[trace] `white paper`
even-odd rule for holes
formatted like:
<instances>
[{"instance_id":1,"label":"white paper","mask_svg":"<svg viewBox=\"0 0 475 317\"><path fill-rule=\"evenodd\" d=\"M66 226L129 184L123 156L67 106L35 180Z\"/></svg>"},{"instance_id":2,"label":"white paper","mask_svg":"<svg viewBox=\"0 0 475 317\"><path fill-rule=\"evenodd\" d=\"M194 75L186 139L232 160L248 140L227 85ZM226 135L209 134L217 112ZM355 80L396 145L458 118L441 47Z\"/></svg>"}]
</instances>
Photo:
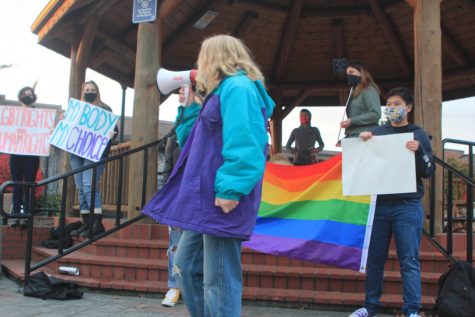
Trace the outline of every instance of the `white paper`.
<instances>
[{"instance_id":1,"label":"white paper","mask_svg":"<svg viewBox=\"0 0 475 317\"><path fill-rule=\"evenodd\" d=\"M415 156L414 152L406 148L406 142L414 139L413 132L380 136L374 136L367 141L363 141L359 138L346 138L342 140L342 148L343 158L342 167L343 189L343 195L347 196L356 195L372 195L417 192L416 181Z\"/></svg>"}]
</instances>

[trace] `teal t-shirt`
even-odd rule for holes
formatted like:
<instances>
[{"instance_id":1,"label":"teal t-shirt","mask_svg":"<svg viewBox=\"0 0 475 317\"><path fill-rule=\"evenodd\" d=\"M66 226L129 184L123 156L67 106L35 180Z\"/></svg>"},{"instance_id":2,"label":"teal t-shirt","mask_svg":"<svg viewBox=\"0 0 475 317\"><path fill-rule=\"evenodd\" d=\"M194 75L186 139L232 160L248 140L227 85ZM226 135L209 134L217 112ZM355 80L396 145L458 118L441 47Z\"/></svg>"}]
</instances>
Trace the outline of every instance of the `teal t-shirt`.
<instances>
[{"instance_id":1,"label":"teal t-shirt","mask_svg":"<svg viewBox=\"0 0 475 317\"><path fill-rule=\"evenodd\" d=\"M180 149L183 148L197 118L198 118L201 107L198 103L195 102L187 106L178 106L178 113L175 122L176 126L175 130Z\"/></svg>"}]
</instances>

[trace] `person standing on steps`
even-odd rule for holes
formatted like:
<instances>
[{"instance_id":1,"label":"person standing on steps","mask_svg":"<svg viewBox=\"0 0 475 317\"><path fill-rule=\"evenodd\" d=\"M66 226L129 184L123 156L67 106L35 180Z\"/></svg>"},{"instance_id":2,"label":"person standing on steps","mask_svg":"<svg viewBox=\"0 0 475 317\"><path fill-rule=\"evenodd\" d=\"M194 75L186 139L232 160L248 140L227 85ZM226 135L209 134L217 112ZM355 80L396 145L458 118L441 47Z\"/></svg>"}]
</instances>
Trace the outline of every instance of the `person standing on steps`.
<instances>
[{"instance_id":1,"label":"person standing on steps","mask_svg":"<svg viewBox=\"0 0 475 317\"><path fill-rule=\"evenodd\" d=\"M17 181L34 182L36 177L39 166L39 156L11 154L9 163L12 181ZM13 186L13 194L12 198L13 202L12 211L12 215L19 214L27 214L33 212L33 206L30 206L30 195L33 195L31 187ZM18 99L21 103L21 107L35 108L34 104L37 99L37 97L32 87L23 87L18 94ZM20 226L21 229L27 228L27 220L14 220L10 226L15 227Z\"/></svg>"},{"instance_id":2,"label":"person standing on steps","mask_svg":"<svg viewBox=\"0 0 475 317\"><path fill-rule=\"evenodd\" d=\"M94 202L91 201L92 179L92 168L74 175L75 185L79 192L80 213L83 223L80 228L71 232L71 236L88 237L89 214L93 203L94 213L93 226L92 230L94 235L105 231L102 221L103 216L102 203L100 189L100 179L105 169L105 165L99 165L96 169L96 176L95 197ZM98 85L93 81L87 81L82 84L81 95L81 100L106 110L112 112L111 108L101 100ZM89 160L73 154L71 154L70 162L72 170L95 163ZM111 131L110 140L102 155L101 159L108 157L110 150L112 140L116 138L118 134L117 125L112 133Z\"/></svg>"}]
</instances>

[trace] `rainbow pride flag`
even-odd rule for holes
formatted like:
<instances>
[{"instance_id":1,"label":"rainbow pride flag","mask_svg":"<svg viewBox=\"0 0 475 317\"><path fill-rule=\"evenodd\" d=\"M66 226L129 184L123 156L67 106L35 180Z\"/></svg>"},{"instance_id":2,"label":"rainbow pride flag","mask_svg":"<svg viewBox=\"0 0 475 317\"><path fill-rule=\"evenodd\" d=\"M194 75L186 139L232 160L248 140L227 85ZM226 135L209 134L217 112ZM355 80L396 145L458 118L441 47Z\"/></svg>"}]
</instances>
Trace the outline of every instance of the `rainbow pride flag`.
<instances>
[{"instance_id":1,"label":"rainbow pride flag","mask_svg":"<svg viewBox=\"0 0 475 317\"><path fill-rule=\"evenodd\" d=\"M245 246L261 252L356 270L361 272L365 272L367 254L371 232L376 196L342 196L342 156L338 155L324 162L305 166L287 166L268 163L264 175L262 198L255 229L250 241L246 242Z\"/></svg>"}]
</instances>

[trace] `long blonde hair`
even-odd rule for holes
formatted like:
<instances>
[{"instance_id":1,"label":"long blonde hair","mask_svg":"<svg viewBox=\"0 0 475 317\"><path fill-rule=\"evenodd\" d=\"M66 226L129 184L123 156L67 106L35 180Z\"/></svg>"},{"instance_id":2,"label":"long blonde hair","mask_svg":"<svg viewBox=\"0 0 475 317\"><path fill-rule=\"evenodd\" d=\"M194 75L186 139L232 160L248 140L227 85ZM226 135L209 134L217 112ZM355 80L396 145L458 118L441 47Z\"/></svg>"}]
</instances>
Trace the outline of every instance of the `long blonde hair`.
<instances>
[{"instance_id":1,"label":"long blonde hair","mask_svg":"<svg viewBox=\"0 0 475 317\"><path fill-rule=\"evenodd\" d=\"M379 94L380 94L380 90L369 72L361 63L357 62L354 63L349 65L348 67L352 67L358 69L360 72L361 76L361 80L359 84L356 87L353 94L353 98L359 96L361 92L370 86L370 85L374 87L378 93Z\"/></svg>"},{"instance_id":2,"label":"long blonde hair","mask_svg":"<svg viewBox=\"0 0 475 317\"><path fill-rule=\"evenodd\" d=\"M105 103L101 100L100 91L98 86L97 83L92 80L91 80L84 82L81 87L81 100L84 101L85 101L84 87L88 84L93 85L95 88L97 93L97 97L96 98L92 104L93 104L102 108L108 111L112 112L112 110L110 106Z\"/></svg>"},{"instance_id":3,"label":"long blonde hair","mask_svg":"<svg viewBox=\"0 0 475 317\"><path fill-rule=\"evenodd\" d=\"M225 77L235 74L242 69L252 81L259 80L264 84L264 78L259 68L252 59L249 49L244 45L242 41L229 35L216 35L204 40L201 46L198 58L198 62L197 89L199 94L207 95L213 91Z\"/></svg>"}]
</instances>

